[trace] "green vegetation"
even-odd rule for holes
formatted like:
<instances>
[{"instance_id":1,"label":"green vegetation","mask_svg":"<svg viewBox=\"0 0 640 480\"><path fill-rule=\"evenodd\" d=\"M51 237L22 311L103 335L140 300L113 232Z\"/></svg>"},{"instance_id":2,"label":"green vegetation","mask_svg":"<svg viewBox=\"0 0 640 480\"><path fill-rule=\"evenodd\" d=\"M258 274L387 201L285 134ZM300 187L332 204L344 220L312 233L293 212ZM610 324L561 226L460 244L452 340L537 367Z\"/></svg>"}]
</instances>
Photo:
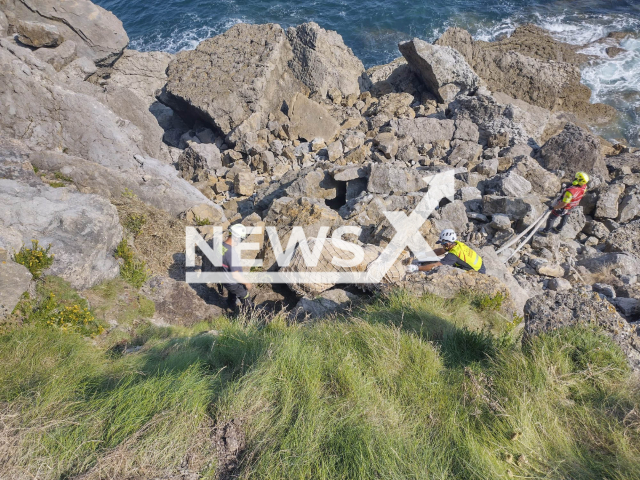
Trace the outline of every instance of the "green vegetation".
<instances>
[{"instance_id":1,"label":"green vegetation","mask_svg":"<svg viewBox=\"0 0 640 480\"><path fill-rule=\"evenodd\" d=\"M448 300L428 296L418 300L400 293L375 299L352 316L305 324L289 324L282 318L216 319L190 329L138 326L127 344L142 347L134 354L122 354L104 334L96 347L78 335L31 325L0 336L0 421L3 427L0 445L0 478L37 477L42 479L81 478L152 478L174 475L187 461L189 470L207 479L215 479L216 455L211 437L212 428L233 418L241 422L248 446L240 461L239 478L374 479L492 479L503 478L640 479L640 392L618 347L595 329L575 328L541 335L522 345L496 311L482 310L464 297Z\"/></svg>"},{"instance_id":2,"label":"green vegetation","mask_svg":"<svg viewBox=\"0 0 640 480\"><path fill-rule=\"evenodd\" d=\"M119 325L128 326L134 326L135 322L140 320L153 317L155 310L155 306L153 302L140 293L126 282L120 277L102 283L83 293L92 305L93 311L96 317L103 320L115 320Z\"/></svg>"},{"instance_id":3,"label":"green vegetation","mask_svg":"<svg viewBox=\"0 0 640 480\"><path fill-rule=\"evenodd\" d=\"M473 305L479 310L483 312L488 311L498 311L501 307L506 297L501 293L499 293L492 297L491 295L483 294L475 295L473 301Z\"/></svg>"},{"instance_id":4,"label":"green vegetation","mask_svg":"<svg viewBox=\"0 0 640 480\"><path fill-rule=\"evenodd\" d=\"M196 226L202 226L211 225L211 220L205 217L206 218L200 218L196 215L194 213L194 222Z\"/></svg>"},{"instance_id":5,"label":"green vegetation","mask_svg":"<svg viewBox=\"0 0 640 480\"><path fill-rule=\"evenodd\" d=\"M51 327L57 327L64 332L76 332L82 335L93 337L104 332L104 325L95 318L86 300L78 295L68 282L58 277L48 276L36 285L36 295L32 298L28 293L24 294L22 299L13 311L18 315L24 324Z\"/></svg>"},{"instance_id":6,"label":"green vegetation","mask_svg":"<svg viewBox=\"0 0 640 480\"><path fill-rule=\"evenodd\" d=\"M126 218L123 223L124 227L136 237L141 231L147 220L146 216L143 214L130 213Z\"/></svg>"},{"instance_id":7,"label":"green vegetation","mask_svg":"<svg viewBox=\"0 0 640 480\"><path fill-rule=\"evenodd\" d=\"M55 179L66 182L73 182L73 179L65 175L58 171L57 170L54 174Z\"/></svg>"},{"instance_id":8,"label":"green vegetation","mask_svg":"<svg viewBox=\"0 0 640 480\"><path fill-rule=\"evenodd\" d=\"M122 197L130 199L136 199L137 197L137 196L133 191L128 188L125 188L122 193Z\"/></svg>"},{"instance_id":9,"label":"green vegetation","mask_svg":"<svg viewBox=\"0 0 640 480\"><path fill-rule=\"evenodd\" d=\"M120 266L120 275L125 281L136 288L140 288L146 281L149 275L145 262L137 258L133 250L129 245L126 238L123 238L117 247L114 255L115 257L123 260L123 262Z\"/></svg>"},{"instance_id":10,"label":"green vegetation","mask_svg":"<svg viewBox=\"0 0 640 480\"><path fill-rule=\"evenodd\" d=\"M15 262L21 264L27 268L35 279L41 278L42 272L52 266L54 259L54 254L49 254L51 247L49 244L47 248L42 248L39 244L38 240L32 239L32 245L30 249L23 245L19 252L16 253L13 258Z\"/></svg>"}]
</instances>

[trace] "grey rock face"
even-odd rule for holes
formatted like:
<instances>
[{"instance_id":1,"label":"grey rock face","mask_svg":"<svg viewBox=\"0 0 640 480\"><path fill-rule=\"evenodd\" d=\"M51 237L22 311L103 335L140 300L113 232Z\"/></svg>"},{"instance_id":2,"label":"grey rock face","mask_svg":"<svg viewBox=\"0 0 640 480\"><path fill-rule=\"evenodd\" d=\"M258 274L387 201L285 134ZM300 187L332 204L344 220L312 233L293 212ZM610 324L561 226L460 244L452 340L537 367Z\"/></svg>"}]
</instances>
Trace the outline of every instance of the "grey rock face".
<instances>
[{"instance_id":1,"label":"grey rock face","mask_svg":"<svg viewBox=\"0 0 640 480\"><path fill-rule=\"evenodd\" d=\"M602 155L600 151L600 141L596 136L573 124L567 123L561 133L549 139L540 150L539 158L542 166L548 170L564 170L567 178L572 178L576 171L584 171L591 175L596 174L608 179L608 172Z\"/></svg>"},{"instance_id":2,"label":"grey rock face","mask_svg":"<svg viewBox=\"0 0 640 480\"><path fill-rule=\"evenodd\" d=\"M141 292L155 303L155 313L152 321L162 324L190 326L202 321L214 318L223 314L222 309L214 305L207 304L187 283L160 276L154 276L141 288Z\"/></svg>"},{"instance_id":3,"label":"grey rock face","mask_svg":"<svg viewBox=\"0 0 640 480\"><path fill-rule=\"evenodd\" d=\"M128 89L134 92L138 97L144 101L148 108L156 101L155 92L166 84L167 80L166 70L174 55L164 52L142 52L134 50L125 49L122 55L113 66L111 72L107 81L107 85L113 85Z\"/></svg>"},{"instance_id":4,"label":"grey rock face","mask_svg":"<svg viewBox=\"0 0 640 480\"><path fill-rule=\"evenodd\" d=\"M390 126L395 129L399 137L404 137L413 140L417 145L433 143L437 141L448 141L452 140L455 130L455 122L452 120L441 120L434 118L422 117L411 119L393 119Z\"/></svg>"},{"instance_id":5,"label":"grey rock face","mask_svg":"<svg viewBox=\"0 0 640 480\"><path fill-rule=\"evenodd\" d=\"M23 293L29 289L32 279L31 273L22 265L18 264L11 260L0 258L0 322L11 314L23 295Z\"/></svg>"},{"instance_id":6,"label":"grey rock face","mask_svg":"<svg viewBox=\"0 0 640 480\"><path fill-rule=\"evenodd\" d=\"M607 238L606 246L605 247L607 252L632 252L636 254L640 251L640 220L635 220L612 231Z\"/></svg>"},{"instance_id":7,"label":"grey rock face","mask_svg":"<svg viewBox=\"0 0 640 480\"><path fill-rule=\"evenodd\" d=\"M17 26L18 36L18 40L23 44L38 48L43 47L56 47L61 44L64 40L57 27L54 25L39 22L19 21Z\"/></svg>"},{"instance_id":8,"label":"grey rock face","mask_svg":"<svg viewBox=\"0 0 640 480\"><path fill-rule=\"evenodd\" d=\"M625 188L624 184L613 184L608 186L604 192L600 194L596 206L595 217L601 219L608 218L612 219L618 217L618 204L620 197L624 192Z\"/></svg>"},{"instance_id":9,"label":"grey rock face","mask_svg":"<svg viewBox=\"0 0 640 480\"><path fill-rule=\"evenodd\" d=\"M298 138L310 141L317 137L321 138L327 142L331 142L339 130L339 124L333 119L329 113L323 106L301 94L297 94L293 99L289 111L289 117L291 122L290 133L294 138Z\"/></svg>"},{"instance_id":10,"label":"grey rock face","mask_svg":"<svg viewBox=\"0 0 640 480\"><path fill-rule=\"evenodd\" d=\"M195 50L179 52L168 66L166 91L169 95L170 106L178 110L187 111L217 127L226 135L252 114L279 110L283 102L291 99L295 93L305 89L301 82L295 78L287 63L294 58L283 28L274 24L257 25L237 24L223 34L201 42Z\"/></svg>"},{"instance_id":11,"label":"grey rock face","mask_svg":"<svg viewBox=\"0 0 640 480\"><path fill-rule=\"evenodd\" d=\"M536 160L528 156L520 156L515 158L515 163L511 170L516 172L527 180L531 185L532 191L537 194L549 197L555 196L560 192L561 186L560 179L555 175L542 168Z\"/></svg>"},{"instance_id":12,"label":"grey rock face","mask_svg":"<svg viewBox=\"0 0 640 480\"><path fill-rule=\"evenodd\" d=\"M0 179L0 242L11 250L18 251L23 244L29 245L32 239L37 239L42 246L52 245L51 251L55 256L54 263L47 273L57 275L67 280L76 288L88 288L101 281L113 278L118 274L119 267L112 253L123 235L116 209L105 199L97 196L78 193L65 188L55 189L43 184L32 186L14 180Z\"/></svg>"},{"instance_id":13,"label":"grey rock face","mask_svg":"<svg viewBox=\"0 0 640 480\"><path fill-rule=\"evenodd\" d=\"M3 37L7 35L7 33L9 25L8 20L5 14L1 11L0 12L0 37Z\"/></svg>"},{"instance_id":14,"label":"grey rock face","mask_svg":"<svg viewBox=\"0 0 640 480\"><path fill-rule=\"evenodd\" d=\"M619 211L619 215L617 221L621 223L626 223L630 221L640 217L640 195L636 193L637 194L630 194L625 196L620 204Z\"/></svg>"},{"instance_id":15,"label":"grey rock face","mask_svg":"<svg viewBox=\"0 0 640 480\"><path fill-rule=\"evenodd\" d=\"M535 296L528 300L525 306L525 332L529 335L534 335L559 328L582 324L597 324L620 346L627 356L632 367L636 370L640 370L640 350L637 335L634 328L616 312L615 307L606 300L602 300L598 294L581 285L565 292L558 292L550 291L542 295Z\"/></svg>"},{"instance_id":16,"label":"grey rock face","mask_svg":"<svg viewBox=\"0 0 640 480\"><path fill-rule=\"evenodd\" d=\"M498 175L491 180L485 183L485 192L505 196L516 197L520 197L524 196L530 192L532 188L531 183L520 175L515 171L510 171L510 172Z\"/></svg>"},{"instance_id":17,"label":"grey rock face","mask_svg":"<svg viewBox=\"0 0 640 480\"><path fill-rule=\"evenodd\" d=\"M180 170L182 177L188 180L200 181L204 181L208 179L208 173L213 171L218 168L222 167L221 155L219 150L215 144L199 144L194 142L190 142L189 146L183 151L178 160L178 169Z\"/></svg>"},{"instance_id":18,"label":"grey rock face","mask_svg":"<svg viewBox=\"0 0 640 480\"><path fill-rule=\"evenodd\" d=\"M77 45L79 55L87 57L101 66L111 65L117 59L128 44L129 40L120 20L110 12L88 0L78 0L61 2L53 0L4 0L3 9L26 21L44 22L55 26L64 39L74 41Z\"/></svg>"},{"instance_id":19,"label":"grey rock face","mask_svg":"<svg viewBox=\"0 0 640 480\"><path fill-rule=\"evenodd\" d=\"M606 254L595 257L583 259L578 262L578 265L586 268L591 273L604 273L618 268L623 274L637 274L640 270L640 261L631 255L619 253L606 253Z\"/></svg>"},{"instance_id":20,"label":"grey rock face","mask_svg":"<svg viewBox=\"0 0 640 480\"><path fill-rule=\"evenodd\" d=\"M414 71L422 80L433 94L437 97L440 102L449 103L458 93L467 94L475 92L483 83L459 52L452 48L429 44L422 40L415 38L413 40L398 44L398 48Z\"/></svg>"},{"instance_id":21,"label":"grey rock face","mask_svg":"<svg viewBox=\"0 0 640 480\"><path fill-rule=\"evenodd\" d=\"M70 40L67 40L57 47L50 49L41 48L35 51L34 55L44 61L52 65L56 71L59 71L73 61L76 57L77 52L76 43Z\"/></svg>"},{"instance_id":22,"label":"grey rock face","mask_svg":"<svg viewBox=\"0 0 640 480\"><path fill-rule=\"evenodd\" d=\"M586 224L586 219L582 207L578 206L580 207L573 208L568 215L568 219L564 226L560 230L560 237L567 239L575 239L578 234L583 230Z\"/></svg>"},{"instance_id":23,"label":"grey rock face","mask_svg":"<svg viewBox=\"0 0 640 480\"><path fill-rule=\"evenodd\" d=\"M388 194L392 192L398 194L417 191L425 187L426 185L421 176L414 170L403 167L386 164L372 164L368 182L367 189L370 193Z\"/></svg>"},{"instance_id":24,"label":"grey rock face","mask_svg":"<svg viewBox=\"0 0 640 480\"><path fill-rule=\"evenodd\" d=\"M342 38L337 32L325 30L312 21L296 27L292 27L287 30L287 36L293 51L293 58L289 61L289 65L295 76L307 86L312 91L316 91L324 97L331 88L337 88L344 96L361 93L359 81L364 71L364 67L362 63L344 43Z\"/></svg>"}]
</instances>

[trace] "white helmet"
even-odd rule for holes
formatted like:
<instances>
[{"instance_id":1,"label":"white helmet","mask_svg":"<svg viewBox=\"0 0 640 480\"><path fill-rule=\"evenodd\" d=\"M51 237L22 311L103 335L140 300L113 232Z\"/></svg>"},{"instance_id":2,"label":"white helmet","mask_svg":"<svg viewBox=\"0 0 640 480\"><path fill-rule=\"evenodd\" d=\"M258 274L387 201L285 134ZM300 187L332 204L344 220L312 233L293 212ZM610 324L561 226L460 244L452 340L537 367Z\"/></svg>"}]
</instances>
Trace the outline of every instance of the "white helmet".
<instances>
[{"instance_id":1,"label":"white helmet","mask_svg":"<svg viewBox=\"0 0 640 480\"><path fill-rule=\"evenodd\" d=\"M237 238L241 240L246 238L247 236L247 230L245 226L241 224L233 224L229 229L230 232L232 236Z\"/></svg>"},{"instance_id":2,"label":"white helmet","mask_svg":"<svg viewBox=\"0 0 640 480\"><path fill-rule=\"evenodd\" d=\"M457 237L456 232L452 229L446 229L441 232L439 239L436 243L439 244L452 243L456 241Z\"/></svg>"}]
</instances>

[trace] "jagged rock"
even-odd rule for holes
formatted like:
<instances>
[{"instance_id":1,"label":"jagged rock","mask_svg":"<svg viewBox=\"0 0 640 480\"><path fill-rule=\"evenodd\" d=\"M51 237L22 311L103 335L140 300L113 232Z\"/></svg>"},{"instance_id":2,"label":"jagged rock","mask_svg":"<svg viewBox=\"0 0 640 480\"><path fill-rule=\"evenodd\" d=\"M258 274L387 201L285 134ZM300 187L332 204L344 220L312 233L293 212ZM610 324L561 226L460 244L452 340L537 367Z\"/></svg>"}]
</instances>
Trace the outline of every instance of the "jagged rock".
<instances>
[{"instance_id":1,"label":"jagged rock","mask_svg":"<svg viewBox=\"0 0 640 480\"><path fill-rule=\"evenodd\" d=\"M33 52L35 56L53 66L56 71L59 71L70 63L76 58L77 52L76 43L68 39L59 46L55 48L41 48Z\"/></svg>"},{"instance_id":2,"label":"jagged rock","mask_svg":"<svg viewBox=\"0 0 640 480\"><path fill-rule=\"evenodd\" d=\"M296 94L289 109L289 117L291 121L290 130L290 134L295 138L300 138L309 141L319 137L328 142L332 141L339 131L340 125L331 116L323 106L301 94Z\"/></svg>"},{"instance_id":3,"label":"jagged rock","mask_svg":"<svg viewBox=\"0 0 640 480\"><path fill-rule=\"evenodd\" d=\"M469 142L478 143L479 139L479 132L478 128L474 123L467 119L463 118L455 122L455 127L456 129L453 138L455 140L460 140Z\"/></svg>"},{"instance_id":4,"label":"jagged rock","mask_svg":"<svg viewBox=\"0 0 640 480\"><path fill-rule=\"evenodd\" d=\"M129 40L120 20L110 12L88 0L78 0L61 2L53 0L5 0L2 6L5 11L24 21L43 22L55 26L64 39L74 41L77 45L78 55L87 57L94 62L102 66L108 66L118 59Z\"/></svg>"},{"instance_id":5,"label":"jagged rock","mask_svg":"<svg viewBox=\"0 0 640 480\"><path fill-rule=\"evenodd\" d=\"M19 21L17 25L18 39L23 44L38 48L43 47L56 47L62 43L64 39L55 25L39 22Z\"/></svg>"},{"instance_id":6,"label":"jagged rock","mask_svg":"<svg viewBox=\"0 0 640 480\"><path fill-rule=\"evenodd\" d=\"M616 311L615 307L585 286L578 286L566 292L560 292L548 291L544 294L533 297L527 301L525 308L525 331L527 335L534 335L564 327L574 326L580 324L595 324L600 326L622 349L627 356L632 367L636 370L640 370L640 343L633 327L626 322Z\"/></svg>"},{"instance_id":7,"label":"jagged rock","mask_svg":"<svg viewBox=\"0 0 640 480\"><path fill-rule=\"evenodd\" d=\"M559 278L565 276L565 270L559 265L552 263L542 263L536 267L536 272L540 275Z\"/></svg>"},{"instance_id":8,"label":"jagged rock","mask_svg":"<svg viewBox=\"0 0 640 480\"><path fill-rule=\"evenodd\" d=\"M563 170L567 179L573 178L576 171L584 171L590 174L596 174L608 179L608 172L602 155L600 151L600 142L598 137L571 123L567 123L562 132L548 140L541 148L539 158L542 166L548 170Z\"/></svg>"},{"instance_id":9,"label":"jagged rock","mask_svg":"<svg viewBox=\"0 0 640 480\"><path fill-rule=\"evenodd\" d=\"M445 205L438 210L439 215L439 219L434 220L434 226L438 233L447 228L451 228L460 233L466 229L468 221L465 204L460 200L456 200Z\"/></svg>"},{"instance_id":10,"label":"jagged rock","mask_svg":"<svg viewBox=\"0 0 640 480\"><path fill-rule=\"evenodd\" d=\"M499 163L498 159L488 159L490 160L485 160L479 164L476 168L477 172L490 178L496 176L498 171Z\"/></svg>"},{"instance_id":11,"label":"jagged rock","mask_svg":"<svg viewBox=\"0 0 640 480\"><path fill-rule=\"evenodd\" d=\"M291 314L300 319L304 319L308 318L315 319L320 318L349 309L358 298L357 296L341 289L331 289L321 293L321 294L313 299L306 297L302 297L298 302Z\"/></svg>"},{"instance_id":12,"label":"jagged rock","mask_svg":"<svg viewBox=\"0 0 640 480\"><path fill-rule=\"evenodd\" d=\"M586 224L586 220L582 206L579 206L572 209L568 215L565 225L561 228L559 233L560 237L567 239L575 239L578 235L584 228Z\"/></svg>"},{"instance_id":13,"label":"jagged rock","mask_svg":"<svg viewBox=\"0 0 640 480\"><path fill-rule=\"evenodd\" d=\"M531 183L520 175L515 171L512 170L506 173L500 174L484 184L485 193L514 197L523 197L531 191L532 187Z\"/></svg>"},{"instance_id":14,"label":"jagged rock","mask_svg":"<svg viewBox=\"0 0 640 480\"><path fill-rule=\"evenodd\" d=\"M370 171L368 167L359 165L357 166L350 166L338 169L333 171L333 176L334 180L339 181L346 181L358 179L360 178L365 179L369 176Z\"/></svg>"},{"instance_id":15,"label":"jagged rock","mask_svg":"<svg viewBox=\"0 0 640 480\"><path fill-rule=\"evenodd\" d=\"M532 217L537 218L542 212L543 207L539 199L534 195L529 195L523 198L516 198L494 195L485 195L483 198L483 213L486 215L503 214L508 216L513 220L520 220L526 217Z\"/></svg>"},{"instance_id":16,"label":"jagged rock","mask_svg":"<svg viewBox=\"0 0 640 480\"><path fill-rule=\"evenodd\" d=\"M625 196L620 204L619 210L619 214L617 220L620 223L626 223L640 217L640 195L636 194L630 194Z\"/></svg>"},{"instance_id":17,"label":"jagged rock","mask_svg":"<svg viewBox=\"0 0 640 480\"><path fill-rule=\"evenodd\" d=\"M422 179L421 175L415 170L404 167L387 164L376 164L371 165L367 189L370 193L387 194L393 192L397 194L419 191L427 185Z\"/></svg>"},{"instance_id":18,"label":"jagged rock","mask_svg":"<svg viewBox=\"0 0 640 480\"><path fill-rule=\"evenodd\" d=\"M115 277L119 273L118 265L112 254L123 233L116 209L108 200L97 196L78 193L65 188L53 188L40 182L35 178L29 184L4 177L0 182L0 243L8 250L17 252L23 245L30 245L32 239L38 240L43 247L52 244L51 251L55 256L54 264L46 273L59 276L67 280L76 288L88 288L102 281Z\"/></svg>"},{"instance_id":19,"label":"jagged rock","mask_svg":"<svg viewBox=\"0 0 640 480\"><path fill-rule=\"evenodd\" d=\"M583 259L577 262L578 265L584 267L591 273L596 274L609 272L615 269L619 269L624 274L637 274L640 270L640 261L631 255L619 253L607 253L599 256Z\"/></svg>"},{"instance_id":20,"label":"jagged rock","mask_svg":"<svg viewBox=\"0 0 640 480\"><path fill-rule=\"evenodd\" d=\"M456 122L466 118L478 126L480 142L486 143L492 136L506 133L513 145L524 144L531 142L538 143L542 137L549 122L550 114L548 110L516 100L504 94L491 96L480 94L471 97L460 96L448 106Z\"/></svg>"},{"instance_id":21,"label":"jagged rock","mask_svg":"<svg viewBox=\"0 0 640 480\"><path fill-rule=\"evenodd\" d=\"M422 90L426 88L408 64L404 57L400 57L387 64L372 67L366 71L365 76L371 85L370 89L372 93L376 94L381 93L397 93L406 92L412 94L417 94Z\"/></svg>"},{"instance_id":22,"label":"jagged rock","mask_svg":"<svg viewBox=\"0 0 640 480\"><path fill-rule=\"evenodd\" d=\"M612 184L607 187L605 191L601 193L596 204L595 217L600 219L609 218L614 218L618 217L618 204L620 197L624 192L625 188L624 184Z\"/></svg>"},{"instance_id":23,"label":"jagged rock","mask_svg":"<svg viewBox=\"0 0 640 480\"><path fill-rule=\"evenodd\" d=\"M382 132L377 135L374 139L374 143L379 151L388 159L395 157L398 151L398 141L394 133L390 132Z\"/></svg>"},{"instance_id":24,"label":"jagged rock","mask_svg":"<svg viewBox=\"0 0 640 480\"><path fill-rule=\"evenodd\" d=\"M283 102L291 99L295 93L306 89L302 83L294 77L287 63L294 58L284 30L278 25L272 24L259 25L239 24L232 27L224 33L201 42L195 50L178 52L167 68L166 96L162 100L176 110L186 112L206 121L227 135L253 113L264 114L279 110ZM261 120L266 123L266 116Z\"/></svg>"},{"instance_id":25,"label":"jagged rock","mask_svg":"<svg viewBox=\"0 0 640 480\"><path fill-rule=\"evenodd\" d=\"M246 171L237 172L234 178L234 192L238 195L246 196L250 196L254 193L255 183L255 178L253 173Z\"/></svg>"},{"instance_id":26,"label":"jagged rock","mask_svg":"<svg viewBox=\"0 0 640 480\"><path fill-rule=\"evenodd\" d=\"M207 304L187 283L160 276L154 276L143 285L140 292L155 303L155 313L151 321L160 324L191 326L199 322L216 318L223 314L222 309L214 305Z\"/></svg>"},{"instance_id":27,"label":"jagged rock","mask_svg":"<svg viewBox=\"0 0 640 480\"><path fill-rule=\"evenodd\" d=\"M7 318L12 312L22 297L23 293L29 290L32 279L32 274L25 267L7 258L8 254L5 250L0 249L0 322Z\"/></svg>"},{"instance_id":28,"label":"jagged rock","mask_svg":"<svg viewBox=\"0 0 640 480\"><path fill-rule=\"evenodd\" d=\"M412 69L422 80L428 88L437 98L440 103L449 103L457 94L461 93L466 95L475 92L483 83L458 51L454 49L430 44L422 40L415 38L410 41L400 43L398 47Z\"/></svg>"},{"instance_id":29,"label":"jagged rock","mask_svg":"<svg viewBox=\"0 0 640 480\"><path fill-rule=\"evenodd\" d=\"M226 219L224 211L217 205L205 204L201 204L190 208L190 209L183 213L184 218L186 222L193 225L198 223L198 221L208 220L210 225L221 225L225 223Z\"/></svg>"},{"instance_id":30,"label":"jagged rock","mask_svg":"<svg viewBox=\"0 0 640 480\"><path fill-rule=\"evenodd\" d=\"M308 197L318 199L323 199L330 200L336 198L336 186L330 175L321 169L317 169L300 176L285 190L287 196L293 198Z\"/></svg>"},{"instance_id":31,"label":"jagged rock","mask_svg":"<svg viewBox=\"0 0 640 480\"><path fill-rule=\"evenodd\" d=\"M478 160L482 152L482 146L475 142L455 140L453 144L453 149L447 159L447 163L455 167L462 167L475 164Z\"/></svg>"},{"instance_id":32,"label":"jagged rock","mask_svg":"<svg viewBox=\"0 0 640 480\"><path fill-rule=\"evenodd\" d=\"M399 137L411 139L418 145L429 144L439 141L451 141L455 132L455 122L452 120L441 120L434 118L420 117L412 119L392 119L390 124L392 128L396 130Z\"/></svg>"},{"instance_id":33,"label":"jagged rock","mask_svg":"<svg viewBox=\"0 0 640 480\"><path fill-rule=\"evenodd\" d=\"M548 289L555 291L561 292L571 290L572 286L570 281L563 278L552 278L548 283Z\"/></svg>"},{"instance_id":34,"label":"jagged rock","mask_svg":"<svg viewBox=\"0 0 640 480\"><path fill-rule=\"evenodd\" d=\"M218 147L214 144L198 144L194 142L190 142L188 147L183 151L178 160L178 168L181 173L181 176L187 180L198 181L207 181L209 172L222 167L221 155Z\"/></svg>"},{"instance_id":35,"label":"jagged rock","mask_svg":"<svg viewBox=\"0 0 640 480\"><path fill-rule=\"evenodd\" d=\"M313 21L296 27L290 27L286 32L293 51L293 58L289 61L289 65L295 76L307 86L312 91L317 91L323 98L331 88L337 89L345 97L351 94L360 94L360 86L359 81L364 71L364 67L362 63L344 43L342 38L337 32L325 30Z\"/></svg>"},{"instance_id":36,"label":"jagged rock","mask_svg":"<svg viewBox=\"0 0 640 480\"><path fill-rule=\"evenodd\" d=\"M145 102L147 108L156 102L155 92L166 84L167 80L166 70L174 55L164 52L142 52L129 49L125 49L122 55L111 69L106 84L129 89Z\"/></svg>"},{"instance_id":37,"label":"jagged rock","mask_svg":"<svg viewBox=\"0 0 640 480\"><path fill-rule=\"evenodd\" d=\"M503 92L515 98L553 111L558 110L571 111L588 120L604 123L614 118L616 114L615 109L603 104L592 105L590 101L591 93L590 89L581 83L581 76L578 65L588 57L576 53L574 47L554 41L545 30L532 26L518 27L511 37L497 42L474 41L469 33L459 28L449 29L436 41L436 45L444 45L458 49L480 78L486 82L490 90L496 92Z\"/></svg>"},{"instance_id":38,"label":"jagged rock","mask_svg":"<svg viewBox=\"0 0 640 480\"><path fill-rule=\"evenodd\" d=\"M612 231L607 238L606 244L605 248L607 252L632 252L635 254L640 251L640 220L635 220L625 225L619 227Z\"/></svg>"},{"instance_id":39,"label":"jagged rock","mask_svg":"<svg viewBox=\"0 0 640 480\"><path fill-rule=\"evenodd\" d=\"M87 57L81 57L74 60L61 70L60 73L67 79L68 83L83 82L97 72L97 68L93 62Z\"/></svg>"},{"instance_id":40,"label":"jagged rock","mask_svg":"<svg viewBox=\"0 0 640 480\"><path fill-rule=\"evenodd\" d=\"M525 304L529 297L529 295L525 289L523 289L508 269L503 260L496 254L495 249L491 246L486 246L477 250L483 260L483 264L486 269L486 274L499 280L508 288L511 300L515 306L515 313L522 315Z\"/></svg>"},{"instance_id":41,"label":"jagged rock","mask_svg":"<svg viewBox=\"0 0 640 480\"><path fill-rule=\"evenodd\" d=\"M397 284L398 287L407 291L414 295L419 296L426 294L431 294L445 298L452 298L462 291L472 291L477 294L482 294L494 297L499 294L505 297L501 307L501 312L511 315L517 311L509 290L500 280L492 276L463 270L448 266L443 266L426 275L421 273L407 275L405 279Z\"/></svg>"},{"instance_id":42,"label":"jagged rock","mask_svg":"<svg viewBox=\"0 0 640 480\"><path fill-rule=\"evenodd\" d=\"M561 187L561 183L558 177L541 167L539 163L534 159L528 156L523 156L515 157L513 168L510 170L516 172L530 182L532 191L537 194L549 197L557 195L560 191Z\"/></svg>"},{"instance_id":43,"label":"jagged rock","mask_svg":"<svg viewBox=\"0 0 640 480\"><path fill-rule=\"evenodd\" d=\"M637 322L640 318L640 300L633 298L624 298L621 297L610 300L623 315L631 321Z\"/></svg>"}]
</instances>

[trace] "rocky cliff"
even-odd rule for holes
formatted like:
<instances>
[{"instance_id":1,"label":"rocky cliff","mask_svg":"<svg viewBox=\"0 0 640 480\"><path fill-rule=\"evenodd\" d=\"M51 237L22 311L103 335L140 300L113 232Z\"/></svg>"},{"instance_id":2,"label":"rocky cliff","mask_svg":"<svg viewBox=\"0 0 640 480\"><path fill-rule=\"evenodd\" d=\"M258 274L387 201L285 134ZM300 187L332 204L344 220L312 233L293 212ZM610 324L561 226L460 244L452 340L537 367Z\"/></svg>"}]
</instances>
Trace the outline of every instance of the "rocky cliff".
<instances>
[{"instance_id":1,"label":"rocky cliff","mask_svg":"<svg viewBox=\"0 0 640 480\"><path fill-rule=\"evenodd\" d=\"M589 131L589 124L608 122L617 114L610 106L589 104L590 90L580 83L579 65L587 59L574 48L558 42L535 26L521 26L508 38L492 43L475 41L465 30L449 29L434 45L415 38L398 46L403 59L367 70L337 34L310 23L286 30L277 25L237 25L191 50L173 54L127 50L127 35L116 17L87 1L0 0L0 12L0 248L12 253L34 238L52 246L57 258L48 273L62 276L78 288L86 288L119 274L113 251L123 236L121 198L134 197L152 211L169 236L189 225L238 223L276 226L284 243L294 226L302 226L308 237L349 224L363 228L357 241L369 252L380 252L397 233L384 212L412 212L428 190L423 178L450 170L456 179L453 195L442 201L419 230L431 245L442 228L455 228L460 238L483 253L491 280L446 270L404 279L387 277L386 283L401 284L418 294L471 290L509 296L506 312L527 315L529 324L542 315L550 322L566 323L559 312L576 311L573 288L608 307L607 322L625 322L625 338L635 335L632 322L640 320L638 237L640 153L608 142ZM588 171L592 179L587 195L557 236L538 236L506 262L513 250L496 255L498 248L537 219L576 170ZM168 305L166 298L184 298L184 287L170 280L183 278L183 244L150 238L148 254L165 258L154 263L154 285L163 285L162 321L198 321L186 305ZM267 269L275 260L263 235L255 237ZM259 290L257 300L283 300L282 294L265 287ZM322 292L336 286L324 283L322 288L295 289L297 293ZM194 291L212 301L204 286L196 286ZM408 250L394 268L402 273ZM203 304L193 311L212 314ZM351 293L333 295L350 302ZM294 268L305 272L304 261Z\"/></svg>"}]
</instances>

